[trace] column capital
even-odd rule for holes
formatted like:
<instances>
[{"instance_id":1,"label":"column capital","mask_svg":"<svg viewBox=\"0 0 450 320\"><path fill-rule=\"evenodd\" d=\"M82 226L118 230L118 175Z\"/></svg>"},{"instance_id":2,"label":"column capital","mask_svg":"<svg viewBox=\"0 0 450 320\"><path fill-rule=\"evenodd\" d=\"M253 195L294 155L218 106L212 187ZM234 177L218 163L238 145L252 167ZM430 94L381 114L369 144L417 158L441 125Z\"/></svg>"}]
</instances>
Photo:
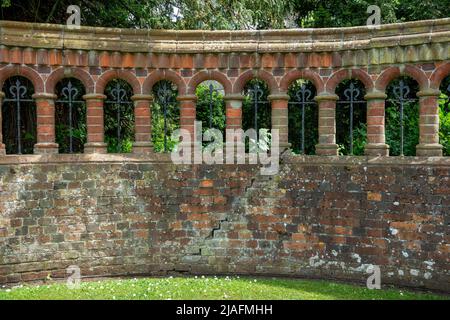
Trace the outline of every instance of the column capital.
<instances>
[{"instance_id":1,"label":"column capital","mask_svg":"<svg viewBox=\"0 0 450 320\"><path fill-rule=\"evenodd\" d=\"M364 97L365 100L386 100L387 98L387 94L383 92L377 91L371 91L373 92L368 92Z\"/></svg>"},{"instance_id":2,"label":"column capital","mask_svg":"<svg viewBox=\"0 0 450 320\"><path fill-rule=\"evenodd\" d=\"M153 95L143 94L133 94L135 95L131 96L131 100L136 101L153 101Z\"/></svg>"},{"instance_id":3,"label":"column capital","mask_svg":"<svg viewBox=\"0 0 450 320\"><path fill-rule=\"evenodd\" d=\"M197 100L197 96L195 95L180 95L182 96L177 96L176 100L179 101L195 101Z\"/></svg>"},{"instance_id":4,"label":"column capital","mask_svg":"<svg viewBox=\"0 0 450 320\"><path fill-rule=\"evenodd\" d=\"M289 96L287 93L277 93L275 94L271 94L266 98L270 101L277 100L289 100L290 97Z\"/></svg>"},{"instance_id":5,"label":"column capital","mask_svg":"<svg viewBox=\"0 0 450 320\"><path fill-rule=\"evenodd\" d=\"M82 96L83 99L86 100L102 100L106 99L106 95L102 94L94 93L90 93Z\"/></svg>"},{"instance_id":6,"label":"column capital","mask_svg":"<svg viewBox=\"0 0 450 320\"><path fill-rule=\"evenodd\" d=\"M228 100L241 101L245 100L246 97L244 95L240 94L227 94L222 98L226 101Z\"/></svg>"},{"instance_id":7,"label":"column capital","mask_svg":"<svg viewBox=\"0 0 450 320\"><path fill-rule=\"evenodd\" d=\"M436 97L440 96L441 92L440 90L428 88L428 89L418 91L416 95L418 96L416 97L421 97L436 96Z\"/></svg>"},{"instance_id":8,"label":"column capital","mask_svg":"<svg viewBox=\"0 0 450 320\"><path fill-rule=\"evenodd\" d=\"M57 95L50 93L34 93L32 96L33 99L40 100L55 100L57 97Z\"/></svg>"},{"instance_id":9,"label":"column capital","mask_svg":"<svg viewBox=\"0 0 450 320\"><path fill-rule=\"evenodd\" d=\"M334 94L327 93L325 92L326 93L321 93L315 96L314 99L314 100L318 102L323 101L337 101L339 99L338 95Z\"/></svg>"}]
</instances>

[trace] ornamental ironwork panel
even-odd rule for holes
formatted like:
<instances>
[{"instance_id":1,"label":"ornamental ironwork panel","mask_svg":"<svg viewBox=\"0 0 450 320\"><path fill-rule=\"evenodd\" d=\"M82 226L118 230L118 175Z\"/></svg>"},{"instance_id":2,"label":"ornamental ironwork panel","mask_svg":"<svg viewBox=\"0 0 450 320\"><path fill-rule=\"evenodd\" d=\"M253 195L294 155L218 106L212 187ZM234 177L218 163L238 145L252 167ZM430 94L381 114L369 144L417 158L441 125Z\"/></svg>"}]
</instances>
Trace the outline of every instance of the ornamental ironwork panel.
<instances>
[{"instance_id":1,"label":"ornamental ironwork panel","mask_svg":"<svg viewBox=\"0 0 450 320\"><path fill-rule=\"evenodd\" d=\"M308 89L307 85L303 83L301 86L296 89L293 93L293 97L290 99L289 104L295 106L300 106L301 118L300 141L300 153L305 155L305 123L306 107L316 105L316 103L313 99L313 94L312 90Z\"/></svg>"},{"instance_id":2,"label":"ornamental ironwork panel","mask_svg":"<svg viewBox=\"0 0 450 320\"><path fill-rule=\"evenodd\" d=\"M346 100L338 100L336 104L345 104L349 106L349 152L352 156L354 152L353 147L354 141L354 110L355 106L360 104L364 104L367 102L363 99L362 94L360 89L354 82L350 82L348 87L343 91L343 95Z\"/></svg>"},{"instance_id":3,"label":"ornamental ironwork panel","mask_svg":"<svg viewBox=\"0 0 450 320\"><path fill-rule=\"evenodd\" d=\"M258 108L260 104L266 105L270 102L264 99L264 90L261 83L254 81L250 86L248 90L248 94L251 100L251 104L253 108L253 112L254 118L253 117L254 128L258 137L259 136L258 125Z\"/></svg>"},{"instance_id":4,"label":"ornamental ironwork panel","mask_svg":"<svg viewBox=\"0 0 450 320\"><path fill-rule=\"evenodd\" d=\"M122 82L117 81L114 85L110 92L110 96L107 97L112 99L104 101L106 104L113 105L116 112L116 117L115 121L117 126L116 131L117 144L117 148L118 152L121 152L122 148L122 108L131 106L133 103L130 99L127 94L127 90Z\"/></svg>"},{"instance_id":5,"label":"ornamental ironwork panel","mask_svg":"<svg viewBox=\"0 0 450 320\"><path fill-rule=\"evenodd\" d=\"M73 141L74 135L73 133L74 129L74 109L76 105L85 104L85 101L81 99L81 95L78 88L72 84L72 80L68 80L67 84L60 89L60 94L59 98L56 102L68 107L68 115L69 137L69 148L68 153L74 153Z\"/></svg>"},{"instance_id":6,"label":"ornamental ironwork panel","mask_svg":"<svg viewBox=\"0 0 450 320\"><path fill-rule=\"evenodd\" d=\"M28 90L26 85L21 82L20 78L16 78L16 80L9 87L8 91L10 95L6 97L3 101L6 102L11 102L15 105L16 119L15 127L16 129L16 142L17 146L16 153L18 154L22 154L23 148L22 143L22 139L21 128L23 124L21 117L21 110L23 106L22 104L28 102L33 102L33 99L27 98L26 97Z\"/></svg>"},{"instance_id":7,"label":"ornamental ironwork panel","mask_svg":"<svg viewBox=\"0 0 450 320\"><path fill-rule=\"evenodd\" d=\"M388 100L394 103L399 104L400 108L400 156L404 156L404 119L405 115L404 108L407 103L417 101L417 98L409 98L411 91L410 87L406 84L404 80L400 80L397 85L395 85L392 87L394 98Z\"/></svg>"}]
</instances>

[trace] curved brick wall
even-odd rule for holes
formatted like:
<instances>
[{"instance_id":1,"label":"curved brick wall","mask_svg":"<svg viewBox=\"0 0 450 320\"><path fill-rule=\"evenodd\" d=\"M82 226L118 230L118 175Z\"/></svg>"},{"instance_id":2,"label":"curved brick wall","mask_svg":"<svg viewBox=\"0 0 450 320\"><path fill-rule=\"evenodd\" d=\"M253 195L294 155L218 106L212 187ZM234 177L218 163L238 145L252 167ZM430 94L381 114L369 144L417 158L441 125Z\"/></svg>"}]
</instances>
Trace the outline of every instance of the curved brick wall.
<instances>
[{"instance_id":1,"label":"curved brick wall","mask_svg":"<svg viewBox=\"0 0 450 320\"><path fill-rule=\"evenodd\" d=\"M256 165L192 166L175 166L162 156L153 162L142 157L104 155L90 156L78 155L19 158L0 166L0 212L0 283L44 279L49 273L54 277L66 277L65 270L69 265L80 265L82 275L89 276L183 273L198 274L262 274L343 279L365 283L368 276L366 269L371 264L381 266L382 284L395 284L444 290L448 292L450 280L449 265L450 160L392 159L297 157L284 159L279 175L262 177Z\"/></svg>"}]
</instances>

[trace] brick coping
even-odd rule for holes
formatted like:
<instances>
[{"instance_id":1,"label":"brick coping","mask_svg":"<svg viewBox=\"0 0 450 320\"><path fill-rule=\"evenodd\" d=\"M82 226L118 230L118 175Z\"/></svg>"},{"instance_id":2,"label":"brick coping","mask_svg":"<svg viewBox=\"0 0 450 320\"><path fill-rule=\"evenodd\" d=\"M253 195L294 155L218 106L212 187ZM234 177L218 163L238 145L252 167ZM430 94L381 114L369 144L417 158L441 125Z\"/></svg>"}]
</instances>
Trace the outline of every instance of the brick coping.
<instances>
[{"instance_id":1,"label":"brick coping","mask_svg":"<svg viewBox=\"0 0 450 320\"><path fill-rule=\"evenodd\" d=\"M39 164L65 164L69 163L78 164L84 164L121 163L125 164L132 163L171 163L170 154L158 153L146 154L97 154L54 154L32 155L12 155L0 156L0 165L16 165ZM388 157L360 156L329 156L307 155L283 155L280 160L280 164L320 165L357 166L385 165L390 166L450 166L450 157L424 157L410 156L400 157L392 156ZM228 166L225 163L220 166ZM248 161L247 163L242 165L248 165Z\"/></svg>"},{"instance_id":2,"label":"brick coping","mask_svg":"<svg viewBox=\"0 0 450 320\"><path fill-rule=\"evenodd\" d=\"M258 30L163 30L127 29L83 26L78 29L69 29L64 25L19 22L15 21L0 21L0 45L51 49L98 50L129 52L187 53L251 52L301 52L355 50L371 48L416 45L440 42L447 42L450 32L450 18L438 19L389 24L383 24L376 28L370 28L362 26L338 28Z\"/></svg>"}]
</instances>

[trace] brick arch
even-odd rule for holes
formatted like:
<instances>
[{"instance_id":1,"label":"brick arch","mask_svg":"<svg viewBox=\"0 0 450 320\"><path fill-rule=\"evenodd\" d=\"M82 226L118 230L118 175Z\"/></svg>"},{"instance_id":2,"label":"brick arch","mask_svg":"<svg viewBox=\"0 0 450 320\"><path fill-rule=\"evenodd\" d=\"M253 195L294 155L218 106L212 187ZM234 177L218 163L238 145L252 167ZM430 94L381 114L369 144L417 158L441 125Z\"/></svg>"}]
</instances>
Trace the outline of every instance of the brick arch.
<instances>
[{"instance_id":1,"label":"brick arch","mask_svg":"<svg viewBox=\"0 0 450 320\"><path fill-rule=\"evenodd\" d=\"M415 80L419 84L420 90L424 90L424 89L428 88L429 82L427 77L425 73L420 69L414 66L408 65L403 68L397 67L390 67L383 71L377 79L375 83L375 88L380 91L385 92L386 88L392 80L404 75L409 76Z\"/></svg>"},{"instance_id":2,"label":"brick arch","mask_svg":"<svg viewBox=\"0 0 450 320\"><path fill-rule=\"evenodd\" d=\"M445 77L450 75L450 62L448 62L438 67L432 74L430 80L430 88L435 89L439 89L441 84L441 83Z\"/></svg>"},{"instance_id":3,"label":"brick arch","mask_svg":"<svg viewBox=\"0 0 450 320\"><path fill-rule=\"evenodd\" d=\"M243 91L244 87L249 80L256 78L260 79L266 82L269 88L271 94L278 93L279 91L278 84L273 75L265 70L248 70L240 75L234 83L233 88L233 93L239 94Z\"/></svg>"},{"instance_id":4,"label":"brick arch","mask_svg":"<svg viewBox=\"0 0 450 320\"><path fill-rule=\"evenodd\" d=\"M299 79L303 79L310 80L314 84L317 93L324 91L324 84L320 76L316 72L309 70L292 70L287 73L281 80L280 85L280 90L284 92L288 91L290 85L295 81Z\"/></svg>"},{"instance_id":5,"label":"brick arch","mask_svg":"<svg viewBox=\"0 0 450 320\"><path fill-rule=\"evenodd\" d=\"M141 94L141 85L135 74L129 71L125 70L109 70L102 74L96 83L95 92L103 94L107 84L114 79L120 79L126 81L132 88L134 94Z\"/></svg>"},{"instance_id":6,"label":"brick arch","mask_svg":"<svg viewBox=\"0 0 450 320\"><path fill-rule=\"evenodd\" d=\"M232 86L231 82L226 75L218 71L212 70L206 71L201 71L195 74L191 79L188 84L187 89L187 94L195 94L195 91L198 85L204 81L209 80L214 80L220 83L223 87L226 95L232 93Z\"/></svg>"},{"instance_id":7,"label":"brick arch","mask_svg":"<svg viewBox=\"0 0 450 320\"><path fill-rule=\"evenodd\" d=\"M72 77L77 79L81 81L85 88L86 93L93 93L95 89L95 85L93 80L89 73L81 69L77 68L71 68L61 67L53 71L49 76L46 81L46 93L54 93L55 88L57 83L63 79Z\"/></svg>"},{"instance_id":8,"label":"brick arch","mask_svg":"<svg viewBox=\"0 0 450 320\"><path fill-rule=\"evenodd\" d=\"M15 76L22 76L26 78L32 82L34 88L34 92L38 93L45 92L44 89L45 89L44 82L38 72L31 68L26 66L21 66L18 65L14 66L8 66L0 69L0 91L3 87L4 83L8 78Z\"/></svg>"},{"instance_id":9,"label":"brick arch","mask_svg":"<svg viewBox=\"0 0 450 320\"><path fill-rule=\"evenodd\" d=\"M150 73L145 80L143 84L142 89L144 94L151 94L154 85L159 81L163 80L167 80L173 82L177 87L178 91L178 95L186 95L186 86L185 82L181 76L175 72L170 70L163 69L159 69Z\"/></svg>"},{"instance_id":10,"label":"brick arch","mask_svg":"<svg viewBox=\"0 0 450 320\"><path fill-rule=\"evenodd\" d=\"M326 84L326 91L330 93L335 93L336 88L343 80L350 79L355 79L360 80L363 84L367 92L372 91L374 84L369 74L365 71L361 69L341 69L331 75Z\"/></svg>"}]
</instances>

